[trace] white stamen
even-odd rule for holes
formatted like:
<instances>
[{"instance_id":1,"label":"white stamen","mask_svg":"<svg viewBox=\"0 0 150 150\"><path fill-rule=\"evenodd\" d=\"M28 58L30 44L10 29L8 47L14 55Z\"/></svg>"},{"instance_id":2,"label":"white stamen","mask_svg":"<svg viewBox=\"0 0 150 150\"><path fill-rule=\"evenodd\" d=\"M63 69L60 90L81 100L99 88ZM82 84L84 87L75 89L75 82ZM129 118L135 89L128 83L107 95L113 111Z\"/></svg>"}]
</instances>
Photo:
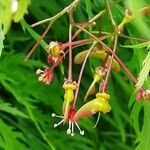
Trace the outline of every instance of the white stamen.
<instances>
[{"instance_id":1,"label":"white stamen","mask_svg":"<svg viewBox=\"0 0 150 150\"><path fill-rule=\"evenodd\" d=\"M99 121L100 117L100 112L99 112L97 120L93 128L97 128L96 127Z\"/></svg>"},{"instance_id":2,"label":"white stamen","mask_svg":"<svg viewBox=\"0 0 150 150\"><path fill-rule=\"evenodd\" d=\"M18 1L16 0L12 0L11 10L13 14L14 13L17 11L18 7Z\"/></svg>"},{"instance_id":3,"label":"white stamen","mask_svg":"<svg viewBox=\"0 0 150 150\"><path fill-rule=\"evenodd\" d=\"M72 121L72 127L71 136L74 136L74 123Z\"/></svg>"},{"instance_id":4,"label":"white stamen","mask_svg":"<svg viewBox=\"0 0 150 150\"><path fill-rule=\"evenodd\" d=\"M71 134L71 126L72 124L70 120L69 121L69 126L67 130L67 134Z\"/></svg>"},{"instance_id":5,"label":"white stamen","mask_svg":"<svg viewBox=\"0 0 150 150\"><path fill-rule=\"evenodd\" d=\"M43 70L39 69L37 69L36 74L40 74L44 72Z\"/></svg>"},{"instance_id":6,"label":"white stamen","mask_svg":"<svg viewBox=\"0 0 150 150\"><path fill-rule=\"evenodd\" d=\"M54 113L53 112L51 116L54 117L55 117L56 114Z\"/></svg>"},{"instance_id":7,"label":"white stamen","mask_svg":"<svg viewBox=\"0 0 150 150\"><path fill-rule=\"evenodd\" d=\"M83 135L84 135L84 131L81 131L80 134Z\"/></svg>"},{"instance_id":8,"label":"white stamen","mask_svg":"<svg viewBox=\"0 0 150 150\"><path fill-rule=\"evenodd\" d=\"M64 119L62 119L59 123L55 124L54 123L54 128L55 128L61 124L63 123Z\"/></svg>"},{"instance_id":9,"label":"white stamen","mask_svg":"<svg viewBox=\"0 0 150 150\"><path fill-rule=\"evenodd\" d=\"M41 77L38 77L38 81L42 81L43 80L43 76L39 76Z\"/></svg>"},{"instance_id":10,"label":"white stamen","mask_svg":"<svg viewBox=\"0 0 150 150\"><path fill-rule=\"evenodd\" d=\"M93 25L96 25L96 22L93 22Z\"/></svg>"},{"instance_id":11,"label":"white stamen","mask_svg":"<svg viewBox=\"0 0 150 150\"><path fill-rule=\"evenodd\" d=\"M76 121L75 123L81 135L84 135L84 131L80 129L79 125L78 125Z\"/></svg>"},{"instance_id":12,"label":"white stamen","mask_svg":"<svg viewBox=\"0 0 150 150\"><path fill-rule=\"evenodd\" d=\"M54 113L53 112L51 116L53 117L60 118L65 118L62 116L57 115Z\"/></svg>"}]
</instances>

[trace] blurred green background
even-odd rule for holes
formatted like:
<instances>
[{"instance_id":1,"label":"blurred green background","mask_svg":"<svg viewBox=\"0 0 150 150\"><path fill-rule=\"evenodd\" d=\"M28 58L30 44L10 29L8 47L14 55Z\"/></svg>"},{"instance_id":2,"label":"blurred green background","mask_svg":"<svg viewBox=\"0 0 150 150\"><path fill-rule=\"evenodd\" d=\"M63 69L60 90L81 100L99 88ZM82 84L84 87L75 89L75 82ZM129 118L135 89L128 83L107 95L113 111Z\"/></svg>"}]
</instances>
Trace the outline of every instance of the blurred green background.
<instances>
[{"instance_id":1,"label":"blurred green background","mask_svg":"<svg viewBox=\"0 0 150 150\"><path fill-rule=\"evenodd\" d=\"M67 75L68 61L68 57L63 61L64 75L59 66L55 71L55 80L49 85L45 85L39 82L35 73L36 69L40 68L47 63L46 59L47 55L42 45L38 46L31 59L26 62L24 60L25 56L36 42L38 35L41 35L47 26L47 22L32 29L29 25L43 19L48 18L56 14L71 3L71 0L30 0L24 0L20 9L20 16L22 11L22 16L28 7L28 14L24 15L24 20L16 16L16 23L9 24L14 16L8 11L3 14L5 8L1 7L7 0L0 0L0 20L6 19L4 24L0 25L2 29L6 27L7 32L3 41L2 30L0 38L0 48L4 46L0 60L0 150L68 150L134 150L149 150L150 144L150 103L145 101L139 103L135 101L135 96L134 92L135 86L128 78L122 69L120 73L112 72L108 90L111 97L110 101L112 109L110 113L101 115L100 121L95 129L93 127L97 119L97 115L87 119L82 119L79 123L81 128L85 130L85 136L80 136L78 130L73 138L65 133L69 125L60 126L54 129L53 125L60 119L50 117L52 113L62 114L63 95L64 91L62 87L64 79ZM142 63L146 56L148 51L144 48L128 49L120 46L125 45L137 44L139 42L122 38L120 36L118 47L118 55L136 77L142 68ZM98 0L81 0L74 13L75 21L80 22L86 22L99 12L106 8L104 1ZM47 44L51 41L68 42L68 16L65 14L55 22L50 30L44 39ZM133 37L150 38L150 17L147 16L126 25L125 34ZM96 58L88 61L84 72L76 108L80 108L83 103L83 99L88 88L93 79L91 69L91 67L96 67L99 62ZM127 6L131 7L135 6L135 11L138 7L150 5L149 0L145 1L135 0L131 2L126 0L118 2L112 9L112 13L118 25L123 18L124 12ZM108 17L107 13L103 16L102 30L107 32L111 31L111 26ZM73 65L73 79L77 80L78 75L81 65ZM88 46L84 46L74 50L73 55L88 48ZM144 87L150 87L149 76ZM89 37L82 33L77 39ZM98 25L92 29L98 31ZM115 2L111 0L108 2L112 3ZM105 43L110 42L106 40Z\"/></svg>"}]
</instances>

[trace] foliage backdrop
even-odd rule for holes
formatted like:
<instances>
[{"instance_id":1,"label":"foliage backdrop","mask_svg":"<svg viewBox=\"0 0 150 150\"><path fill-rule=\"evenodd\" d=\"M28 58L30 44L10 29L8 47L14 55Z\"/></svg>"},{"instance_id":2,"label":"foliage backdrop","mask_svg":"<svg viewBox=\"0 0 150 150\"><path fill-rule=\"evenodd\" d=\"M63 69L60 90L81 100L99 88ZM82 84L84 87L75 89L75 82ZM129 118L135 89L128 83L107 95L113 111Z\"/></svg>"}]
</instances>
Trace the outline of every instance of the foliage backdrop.
<instances>
[{"instance_id":1,"label":"foliage backdrop","mask_svg":"<svg viewBox=\"0 0 150 150\"><path fill-rule=\"evenodd\" d=\"M150 146L150 130L149 126L150 122L150 103L146 101L140 102L135 102L135 96L134 91L135 87L122 70L120 74L113 72L109 84L109 92L111 96L111 103L112 109L111 113L102 116L96 128L91 128L94 126L97 116L95 116L89 119L84 119L80 121L80 124L85 131L85 135L83 136L77 134L73 137L71 137L66 134L66 125L54 129L53 124L59 120L51 117L51 113L54 112L61 115L61 108L63 100L63 96L64 92L62 86L67 70L67 59L63 62L64 66L64 75L59 67L55 71L55 79L49 87L39 82L35 73L35 70L45 65L46 54L43 47L52 40L57 41L66 42L68 39L68 17L65 15L56 21L47 35L44 40L43 45L38 47L30 60L25 63L24 58L27 53L32 47L39 36L47 26L47 24L32 28L28 25L35 22L54 15L59 12L65 7L71 3L71 0L30 0L24 0L24 7L19 9L22 11L22 16L26 11L26 7L28 7L28 12L20 22L20 17L16 17L14 20L20 23L11 23L9 30L5 36L5 40L0 28L0 54L3 47L2 54L0 58L0 149L11 150L24 150L28 149L37 150L62 150L66 149L73 150L77 149L82 150L134 150L148 150ZM132 45L137 44L137 42L120 38L119 41L120 44L118 54L119 56L133 73L137 76L141 70L143 61L147 54L146 48L133 48L131 49L120 46L123 45ZM99 0L82 0L75 10L75 20L84 22L105 8L104 2ZM148 27L149 30L150 21L150 17L145 17L142 23L138 24L138 21L127 25L126 34L135 37L145 37L149 38L150 33L145 32ZM83 99L86 91L92 80L92 74L90 70L90 65L96 65L97 60L87 63L81 85L78 101ZM112 8L113 14L118 24L120 23L123 17L124 11L128 1L123 2L121 1ZM110 27L108 21L108 17L106 14L104 21L103 20L104 31L109 31ZM73 78L76 79L81 66L75 65L73 67L74 71ZM150 87L150 82L149 77L145 83L145 87ZM148 0L142 3L146 5L150 4ZM75 54L82 49L79 48L75 50L74 54ZM133 3L137 4L139 1L134 0ZM86 37L86 35L82 33L81 37ZM144 29L139 31L140 26ZM83 50L88 47L82 47ZM77 106L80 107L80 101ZM4 1L0 0L0 4Z\"/></svg>"}]
</instances>

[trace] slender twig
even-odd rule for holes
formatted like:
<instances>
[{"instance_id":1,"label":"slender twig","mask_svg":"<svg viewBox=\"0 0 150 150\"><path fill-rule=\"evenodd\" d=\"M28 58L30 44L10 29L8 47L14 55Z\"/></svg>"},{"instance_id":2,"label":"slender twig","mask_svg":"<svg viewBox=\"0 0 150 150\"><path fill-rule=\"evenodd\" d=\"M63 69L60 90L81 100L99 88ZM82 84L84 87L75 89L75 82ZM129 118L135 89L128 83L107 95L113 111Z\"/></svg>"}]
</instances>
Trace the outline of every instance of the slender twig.
<instances>
[{"instance_id":1,"label":"slender twig","mask_svg":"<svg viewBox=\"0 0 150 150\"><path fill-rule=\"evenodd\" d=\"M145 42L150 41L150 39L139 38L135 37L131 37L124 34L119 34L120 37L126 38L132 40L142 41Z\"/></svg>"},{"instance_id":2,"label":"slender twig","mask_svg":"<svg viewBox=\"0 0 150 150\"><path fill-rule=\"evenodd\" d=\"M107 53L112 53L110 54L114 55L114 57L116 60L124 70L132 81L136 84L137 82L137 80L134 76L125 65L117 55L104 43L98 38L91 33L85 29L79 26L75 26L80 29L86 33L90 36L94 38L96 41L103 45L104 49L105 49L109 52Z\"/></svg>"},{"instance_id":3,"label":"slender twig","mask_svg":"<svg viewBox=\"0 0 150 150\"><path fill-rule=\"evenodd\" d=\"M34 27L41 24L48 22L53 21L57 19L63 15L67 12L73 7L75 7L80 0L74 0L70 5L66 7L60 12L54 16L40 21L31 25L31 27Z\"/></svg>"},{"instance_id":4,"label":"slender twig","mask_svg":"<svg viewBox=\"0 0 150 150\"><path fill-rule=\"evenodd\" d=\"M127 35L120 33L122 34L118 34L119 37L121 37L131 40L143 41L144 42L150 41L150 39L143 38L133 37ZM102 30L101 34L104 35L112 34L109 32L103 32ZM99 34L99 31L92 31L92 33L97 34Z\"/></svg>"},{"instance_id":5,"label":"slender twig","mask_svg":"<svg viewBox=\"0 0 150 150\"><path fill-rule=\"evenodd\" d=\"M94 41L88 52L89 53L87 53L82 65L79 75L77 84L78 86L75 92L75 94L72 107L74 110L75 108L76 103L79 90L82 77L83 72L85 67L85 65L90 54L93 48L96 44L98 42Z\"/></svg>"},{"instance_id":6,"label":"slender twig","mask_svg":"<svg viewBox=\"0 0 150 150\"><path fill-rule=\"evenodd\" d=\"M72 41L71 43L67 42L62 44L62 50L63 50L69 46L71 44L74 48L79 46L93 42L95 40L92 38L88 38L90 39L84 39L76 41ZM112 34L108 34L100 37L99 39L102 40L109 38L115 35L114 33L110 33Z\"/></svg>"},{"instance_id":7,"label":"slender twig","mask_svg":"<svg viewBox=\"0 0 150 150\"><path fill-rule=\"evenodd\" d=\"M92 38L87 38L89 39L85 39L74 41L70 42L72 43L68 42L62 44L62 50L67 49L65 48L69 47L69 45L74 46L79 46L85 43L89 42L93 42L95 40Z\"/></svg>"},{"instance_id":8,"label":"slender twig","mask_svg":"<svg viewBox=\"0 0 150 150\"><path fill-rule=\"evenodd\" d=\"M49 30L53 23L53 21L51 21L46 29L40 37L36 43L27 55L24 60L27 61L31 56L39 44L45 36Z\"/></svg>"},{"instance_id":9,"label":"slender twig","mask_svg":"<svg viewBox=\"0 0 150 150\"><path fill-rule=\"evenodd\" d=\"M110 63L107 70L106 77L103 83L102 92L106 92L107 90L108 80L109 82L112 67L113 59L114 59L114 55L112 55L111 58ZM106 8L108 11L108 15L110 19L112 26L114 29L113 29L115 33L118 33L118 29L115 21L112 15L109 4L108 0L105 0ZM113 49L113 53L115 53L117 49L117 46L118 36L117 34L114 38L114 42L113 46L114 44Z\"/></svg>"},{"instance_id":10,"label":"slender twig","mask_svg":"<svg viewBox=\"0 0 150 150\"><path fill-rule=\"evenodd\" d=\"M33 47L29 53L25 58L25 61L27 61L31 56L34 51L41 41L45 36L49 30L54 21L63 15L71 9L69 8L71 8L77 5L77 3L81 0L76 0L73 2L68 6L64 8L61 12L50 18L45 19L40 21L36 23L31 25L31 27L35 27L36 26L47 22L50 21L49 25L42 35ZM103 15L106 11L105 9L99 13L90 20L89 22L93 22L98 18ZM83 30L79 29L74 35L72 38L72 40ZM111 7L117 4L120 0L117 0L113 3L112 3Z\"/></svg>"},{"instance_id":11,"label":"slender twig","mask_svg":"<svg viewBox=\"0 0 150 150\"><path fill-rule=\"evenodd\" d=\"M106 13L106 9L103 10L96 15L90 20L89 21L89 22L93 22L97 19L102 16ZM80 29L78 29L74 35L73 34L72 40L76 38L78 34L80 34L82 30ZM116 4L120 2L120 0L117 0L111 4L111 7L115 6Z\"/></svg>"},{"instance_id":12,"label":"slender twig","mask_svg":"<svg viewBox=\"0 0 150 150\"><path fill-rule=\"evenodd\" d=\"M108 15L110 19L112 26L114 29L115 32L117 29L116 23L113 17L111 12L110 7L108 0L105 0L106 10L108 11Z\"/></svg>"},{"instance_id":13,"label":"slender twig","mask_svg":"<svg viewBox=\"0 0 150 150\"><path fill-rule=\"evenodd\" d=\"M107 87L110 76L111 71L112 67L113 59L114 59L114 55L112 55L111 58L109 66L107 70L106 77L103 83L102 92L106 92L107 91ZM113 52L115 53L117 49L117 44L118 38L119 37L115 36L114 43Z\"/></svg>"},{"instance_id":14,"label":"slender twig","mask_svg":"<svg viewBox=\"0 0 150 150\"><path fill-rule=\"evenodd\" d=\"M70 24L69 27L69 59L68 72L68 81L72 81L72 44L71 46L72 38L72 24Z\"/></svg>"}]
</instances>

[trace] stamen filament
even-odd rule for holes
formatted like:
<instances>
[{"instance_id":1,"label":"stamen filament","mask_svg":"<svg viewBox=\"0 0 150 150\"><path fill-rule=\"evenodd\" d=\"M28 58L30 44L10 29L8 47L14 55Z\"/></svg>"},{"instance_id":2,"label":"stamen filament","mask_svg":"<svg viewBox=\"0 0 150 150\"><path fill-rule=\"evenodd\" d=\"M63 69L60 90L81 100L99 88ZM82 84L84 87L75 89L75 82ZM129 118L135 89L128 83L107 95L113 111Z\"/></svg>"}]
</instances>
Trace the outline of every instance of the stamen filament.
<instances>
[{"instance_id":1,"label":"stamen filament","mask_svg":"<svg viewBox=\"0 0 150 150\"><path fill-rule=\"evenodd\" d=\"M51 116L53 117L62 118L63 119L65 117L57 115L54 113L53 112Z\"/></svg>"},{"instance_id":2,"label":"stamen filament","mask_svg":"<svg viewBox=\"0 0 150 150\"><path fill-rule=\"evenodd\" d=\"M84 130L81 130L78 124L77 123L76 121L75 123L81 135L84 135Z\"/></svg>"},{"instance_id":3,"label":"stamen filament","mask_svg":"<svg viewBox=\"0 0 150 150\"><path fill-rule=\"evenodd\" d=\"M71 136L74 136L74 123L72 121L72 129L71 133L72 131Z\"/></svg>"},{"instance_id":4,"label":"stamen filament","mask_svg":"<svg viewBox=\"0 0 150 150\"><path fill-rule=\"evenodd\" d=\"M55 124L54 123L54 128L55 128L61 124L63 123L64 119L62 119L59 123Z\"/></svg>"},{"instance_id":5,"label":"stamen filament","mask_svg":"<svg viewBox=\"0 0 150 150\"><path fill-rule=\"evenodd\" d=\"M70 120L69 121L69 126L67 130L67 134L71 134L71 126L72 124Z\"/></svg>"},{"instance_id":6,"label":"stamen filament","mask_svg":"<svg viewBox=\"0 0 150 150\"><path fill-rule=\"evenodd\" d=\"M98 114L98 117L96 122L94 126L93 127L93 128L97 128L96 127L100 119L100 111Z\"/></svg>"}]
</instances>

